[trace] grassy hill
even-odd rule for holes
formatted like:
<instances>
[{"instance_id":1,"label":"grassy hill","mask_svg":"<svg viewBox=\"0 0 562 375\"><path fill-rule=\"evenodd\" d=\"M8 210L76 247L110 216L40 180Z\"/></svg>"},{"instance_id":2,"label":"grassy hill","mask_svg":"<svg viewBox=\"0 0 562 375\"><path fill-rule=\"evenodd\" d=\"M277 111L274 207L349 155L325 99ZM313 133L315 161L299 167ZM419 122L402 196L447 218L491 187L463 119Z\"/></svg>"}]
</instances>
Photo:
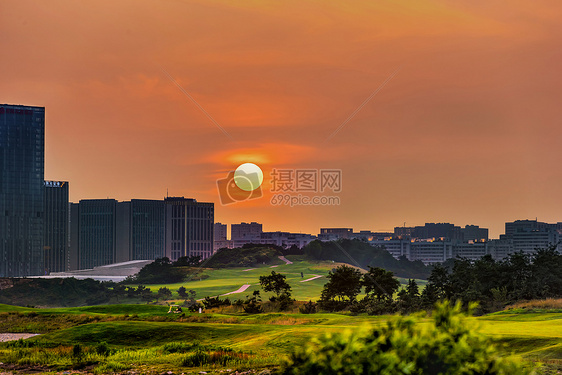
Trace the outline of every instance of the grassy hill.
<instances>
[{"instance_id":1,"label":"grassy hill","mask_svg":"<svg viewBox=\"0 0 562 375\"><path fill-rule=\"evenodd\" d=\"M320 296L323 286L327 281L326 277L329 271L345 263L339 263L328 261L312 261L302 256L290 256L285 257L294 263L288 264L278 259L266 265L261 265L249 268L245 267L222 269L207 269L201 274L205 276L200 279L196 277L190 280L178 283L150 285L146 286L155 291L162 287L166 287L173 291L173 299L180 300L177 289L181 286L195 291L198 299L210 296L215 296L228 293L237 290L243 285L251 285L244 293L228 295L229 299L243 299L247 295L251 295L254 290L261 290L259 283L259 276L271 274L271 270L285 275L292 288L292 295L295 299L300 301L317 300ZM425 284L426 280L416 280L422 289ZM273 294L261 292L265 299ZM406 285L407 279L399 278L402 284Z\"/></svg>"},{"instance_id":2,"label":"grassy hill","mask_svg":"<svg viewBox=\"0 0 562 375\"><path fill-rule=\"evenodd\" d=\"M320 296L323 286L327 281L326 276L330 270L342 264L329 261L312 261L303 256L288 255L287 258L294 263L288 265L275 254L266 264L260 263L252 267L212 268L198 268L193 272L187 272L187 277L182 282L145 285L154 292L163 287L169 288L172 292L171 302L183 302L177 291L182 286L189 290L194 290L198 299L226 294L237 290L244 285L251 285L242 293L228 295L231 300L244 299L256 290L261 290L259 283L259 276L270 274L273 270L286 276L287 282L291 285L293 298L300 301L317 300ZM137 298L133 299L109 297L97 285L93 280L85 281L78 281L74 279L23 279L12 288L0 291L0 303L8 303L23 306L62 307L114 303L143 303ZM265 301L272 295L262 291L262 296ZM425 284L425 280L417 280L421 289ZM406 279L399 279L404 284L408 283ZM128 286L136 286L137 284L128 284Z\"/></svg>"}]
</instances>

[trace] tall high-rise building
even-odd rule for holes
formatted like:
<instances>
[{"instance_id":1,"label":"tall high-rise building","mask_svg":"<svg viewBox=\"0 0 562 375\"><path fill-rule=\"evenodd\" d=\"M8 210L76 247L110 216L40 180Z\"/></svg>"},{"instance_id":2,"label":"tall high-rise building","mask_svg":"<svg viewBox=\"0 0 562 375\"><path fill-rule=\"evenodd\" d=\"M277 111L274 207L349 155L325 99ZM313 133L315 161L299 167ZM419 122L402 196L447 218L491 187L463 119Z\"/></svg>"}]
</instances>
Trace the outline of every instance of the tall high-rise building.
<instances>
[{"instance_id":1,"label":"tall high-rise building","mask_svg":"<svg viewBox=\"0 0 562 375\"><path fill-rule=\"evenodd\" d=\"M78 218L78 264L80 269L88 269L117 262L116 231L116 219L117 201L113 199L89 199L79 201Z\"/></svg>"},{"instance_id":2,"label":"tall high-rise building","mask_svg":"<svg viewBox=\"0 0 562 375\"><path fill-rule=\"evenodd\" d=\"M183 197L170 197L165 199L166 207L166 255L173 261L185 256L200 256L202 260L210 257L213 252L214 203L197 202L195 199L187 199Z\"/></svg>"},{"instance_id":3,"label":"tall high-rise building","mask_svg":"<svg viewBox=\"0 0 562 375\"><path fill-rule=\"evenodd\" d=\"M69 269L68 249L69 241L69 183L65 181L45 181L44 237L44 270L46 274L53 272L63 272Z\"/></svg>"},{"instance_id":4,"label":"tall high-rise building","mask_svg":"<svg viewBox=\"0 0 562 375\"><path fill-rule=\"evenodd\" d=\"M132 199L130 203L129 236L130 240L128 256L128 260L148 260L160 258L165 256L166 241L165 237L166 231L166 206L164 201L160 200L146 200ZM125 204L130 202L121 202L119 204Z\"/></svg>"},{"instance_id":5,"label":"tall high-rise building","mask_svg":"<svg viewBox=\"0 0 562 375\"><path fill-rule=\"evenodd\" d=\"M44 141L45 109L41 107L36 107L0 104L0 277L18 277L34 275L42 275L44 271L43 236L44 204Z\"/></svg>"},{"instance_id":6,"label":"tall high-rise building","mask_svg":"<svg viewBox=\"0 0 562 375\"><path fill-rule=\"evenodd\" d=\"M70 237L70 269L86 269L109 264L134 260L149 260L166 257L174 261L183 256L199 256L204 260L213 254L214 203L198 202L194 199L186 199L181 197L162 200L144 200L134 199L130 201L118 202L112 199L84 200L71 204Z\"/></svg>"}]
</instances>

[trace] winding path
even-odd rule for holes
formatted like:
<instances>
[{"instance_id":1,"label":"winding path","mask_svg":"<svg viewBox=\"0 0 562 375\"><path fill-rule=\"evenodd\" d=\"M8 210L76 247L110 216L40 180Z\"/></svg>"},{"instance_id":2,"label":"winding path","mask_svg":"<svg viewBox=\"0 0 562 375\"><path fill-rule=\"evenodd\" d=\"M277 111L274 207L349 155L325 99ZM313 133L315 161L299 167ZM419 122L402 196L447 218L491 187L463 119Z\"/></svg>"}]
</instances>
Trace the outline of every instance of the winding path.
<instances>
[{"instance_id":1,"label":"winding path","mask_svg":"<svg viewBox=\"0 0 562 375\"><path fill-rule=\"evenodd\" d=\"M230 292L225 294L221 294L220 296L225 296L233 294L242 293L248 289L248 286L249 288L251 284L245 284L238 289L238 290Z\"/></svg>"},{"instance_id":2,"label":"winding path","mask_svg":"<svg viewBox=\"0 0 562 375\"><path fill-rule=\"evenodd\" d=\"M286 265L293 264L293 262L287 259L283 256L278 256L278 258L286 263Z\"/></svg>"},{"instance_id":3,"label":"winding path","mask_svg":"<svg viewBox=\"0 0 562 375\"><path fill-rule=\"evenodd\" d=\"M314 277L307 279L299 281L302 283L302 282L306 282L310 281L323 277L322 275L315 275Z\"/></svg>"},{"instance_id":4,"label":"winding path","mask_svg":"<svg viewBox=\"0 0 562 375\"><path fill-rule=\"evenodd\" d=\"M234 294L242 293L248 289L251 285L252 284L244 284L238 289L234 291L219 295L220 296L209 296L209 298L215 298L221 296L226 296ZM203 301L204 299L203 297L202 299L198 299L197 302Z\"/></svg>"},{"instance_id":5,"label":"winding path","mask_svg":"<svg viewBox=\"0 0 562 375\"><path fill-rule=\"evenodd\" d=\"M22 339L26 339L35 336L39 335L37 334L23 333L0 333L0 342L14 341L17 340Z\"/></svg>"}]
</instances>

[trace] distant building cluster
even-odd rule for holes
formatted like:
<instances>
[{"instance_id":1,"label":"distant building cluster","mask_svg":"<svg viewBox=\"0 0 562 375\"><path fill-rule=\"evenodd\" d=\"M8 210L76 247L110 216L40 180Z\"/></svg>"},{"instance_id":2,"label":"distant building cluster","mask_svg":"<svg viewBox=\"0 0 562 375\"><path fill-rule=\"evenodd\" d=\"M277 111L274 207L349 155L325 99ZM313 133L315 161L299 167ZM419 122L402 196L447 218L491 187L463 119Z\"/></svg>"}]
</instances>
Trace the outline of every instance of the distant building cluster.
<instances>
[{"instance_id":1,"label":"distant building cluster","mask_svg":"<svg viewBox=\"0 0 562 375\"><path fill-rule=\"evenodd\" d=\"M89 199L74 203L69 203L69 183L65 181L44 181L44 159L45 107L0 104L0 277L18 277L47 275L51 273L90 268L132 260L151 260L165 256L174 261L183 256L200 256L203 260L213 254L214 204L178 197L169 197L162 200L146 200L134 199L124 202L119 202L113 199Z\"/></svg>"},{"instance_id":2,"label":"distant building cluster","mask_svg":"<svg viewBox=\"0 0 562 375\"><path fill-rule=\"evenodd\" d=\"M231 239L227 241L226 234L226 224L218 223L215 224L215 231L219 231L223 234L222 237L215 239L215 251L221 248L235 248L244 246L246 244L266 244L279 246L285 248L290 248L294 246L302 248L317 238L309 234L284 232L279 231L273 232L264 232L261 224L255 222L247 223L243 222L239 224L231 224Z\"/></svg>"},{"instance_id":3,"label":"distant building cluster","mask_svg":"<svg viewBox=\"0 0 562 375\"><path fill-rule=\"evenodd\" d=\"M231 224L231 239L227 240L227 225L215 222L215 233L221 233L221 237L215 237L214 249L240 247L247 243L260 244L272 244L287 248L294 246L301 248L314 240L327 241L334 241L342 239L358 239L375 246L383 247L397 259L402 257L414 261L419 260L426 264L441 263L451 258L460 257L476 260L485 255L490 255L495 259L504 259L509 253L522 252L531 254L538 248L545 248L559 243L562 239L562 223L550 224L532 220L519 220L505 224L505 234L500 235L500 239L489 239L489 230L475 225L468 225L461 227L448 223L427 223L423 226L409 227L396 227L393 232L353 231L353 228L322 228L317 236L301 233L275 232L262 232L262 225L256 222L235 224ZM562 250L561 244L557 249Z\"/></svg>"},{"instance_id":4,"label":"distant building cluster","mask_svg":"<svg viewBox=\"0 0 562 375\"><path fill-rule=\"evenodd\" d=\"M468 224L464 228L448 223L427 223L423 226L394 228L393 232L354 231L350 228L321 228L318 235L276 231L264 233L262 224L256 222L231 224L231 234L228 240L227 225L214 222L214 204L181 197L168 197L162 200L133 199L121 202L113 199L87 199L74 203L69 203L69 183L65 181L44 181L44 160L45 108L16 105L0 104L0 277L19 277L45 275L55 272L89 269L114 263L138 260L150 260L167 257L174 261L181 257L198 256L205 259L221 248L237 248L249 244L275 245L285 248L302 248L314 240L329 241L344 239L359 239L372 245L383 247L395 257L421 261L427 264L438 263L458 256L470 259L478 259L487 254L499 260L514 252L533 253L537 249L559 244L562 239L562 223L551 224L532 220L519 220L505 224L505 233L498 239L489 239L488 229Z\"/></svg>"},{"instance_id":5,"label":"distant building cluster","mask_svg":"<svg viewBox=\"0 0 562 375\"><path fill-rule=\"evenodd\" d=\"M490 255L495 259L504 259L508 254L519 252L530 254L540 248L545 248L551 245L558 245L558 250L562 250L562 245L558 244L562 239L562 223L551 224L532 220L518 220L505 224L505 234L500 235L500 239L489 239L488 229L473 225L468 225L463 228L449 223L427 223L423 226L409 227L396 227L393 233L381 233L362 231L355 234L351 228L323 228L318 236L319 240L335 240L340 238L357 239L365 240L374 246L382 246L396 258L404 257L412 261L419 260L427 264L439 263L451 258L460 257L476 260L485 255Z\"/></svg>"}]
</instances>

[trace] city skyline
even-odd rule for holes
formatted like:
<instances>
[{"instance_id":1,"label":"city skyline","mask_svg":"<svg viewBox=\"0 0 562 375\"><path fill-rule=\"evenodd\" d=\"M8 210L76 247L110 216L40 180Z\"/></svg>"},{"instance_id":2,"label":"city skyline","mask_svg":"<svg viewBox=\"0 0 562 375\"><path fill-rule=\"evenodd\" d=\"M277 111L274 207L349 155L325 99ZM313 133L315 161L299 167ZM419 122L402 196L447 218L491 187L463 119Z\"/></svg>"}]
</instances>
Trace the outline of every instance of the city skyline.
<instances>
[{"instance_id":1,"label":"city skyline","mask_svg":"<svg viewBox=\"0 0 562 375\"><path fill-rule=\"evenodd\" d=\"M164 3L155 9L141 1L132 6L102 2L84 5L61 2L46 4L24 1L2 6L0 29L5 36L0 45L8 53L0 62L0 102L46 107L45 179L70 181L70 201L110 197L122 201L130 199L161 199L166 196L184 196L215 203L216 222L260 221L266 227L291 232L316 233L320 227L347 227L388 232L398 225L415 226L430 222L476 224L490 229L490 237L497 239L507 221L537 218L546 222L559 222L561 200L557 187L562 181L556 147L562 135L557 123L561 113L557 102L562 86L557 70L560 63L558 21L560 11L547 0L532 4L516 1L507 8L478 1L453 4L382 3L355 5L314 3L300 4L301 14L281 4L231 4L221 1ZM270 204L270 172L275 168L341 169L343 175L341 202L338 206L275 207ZM264 197L221 207L215 182L244 162L257 163L264 171ZM347 119L383 84L383 88L346 123ZM178 88L178 84L200 105L213 121Z\"/></svg>"}]
</instances>

